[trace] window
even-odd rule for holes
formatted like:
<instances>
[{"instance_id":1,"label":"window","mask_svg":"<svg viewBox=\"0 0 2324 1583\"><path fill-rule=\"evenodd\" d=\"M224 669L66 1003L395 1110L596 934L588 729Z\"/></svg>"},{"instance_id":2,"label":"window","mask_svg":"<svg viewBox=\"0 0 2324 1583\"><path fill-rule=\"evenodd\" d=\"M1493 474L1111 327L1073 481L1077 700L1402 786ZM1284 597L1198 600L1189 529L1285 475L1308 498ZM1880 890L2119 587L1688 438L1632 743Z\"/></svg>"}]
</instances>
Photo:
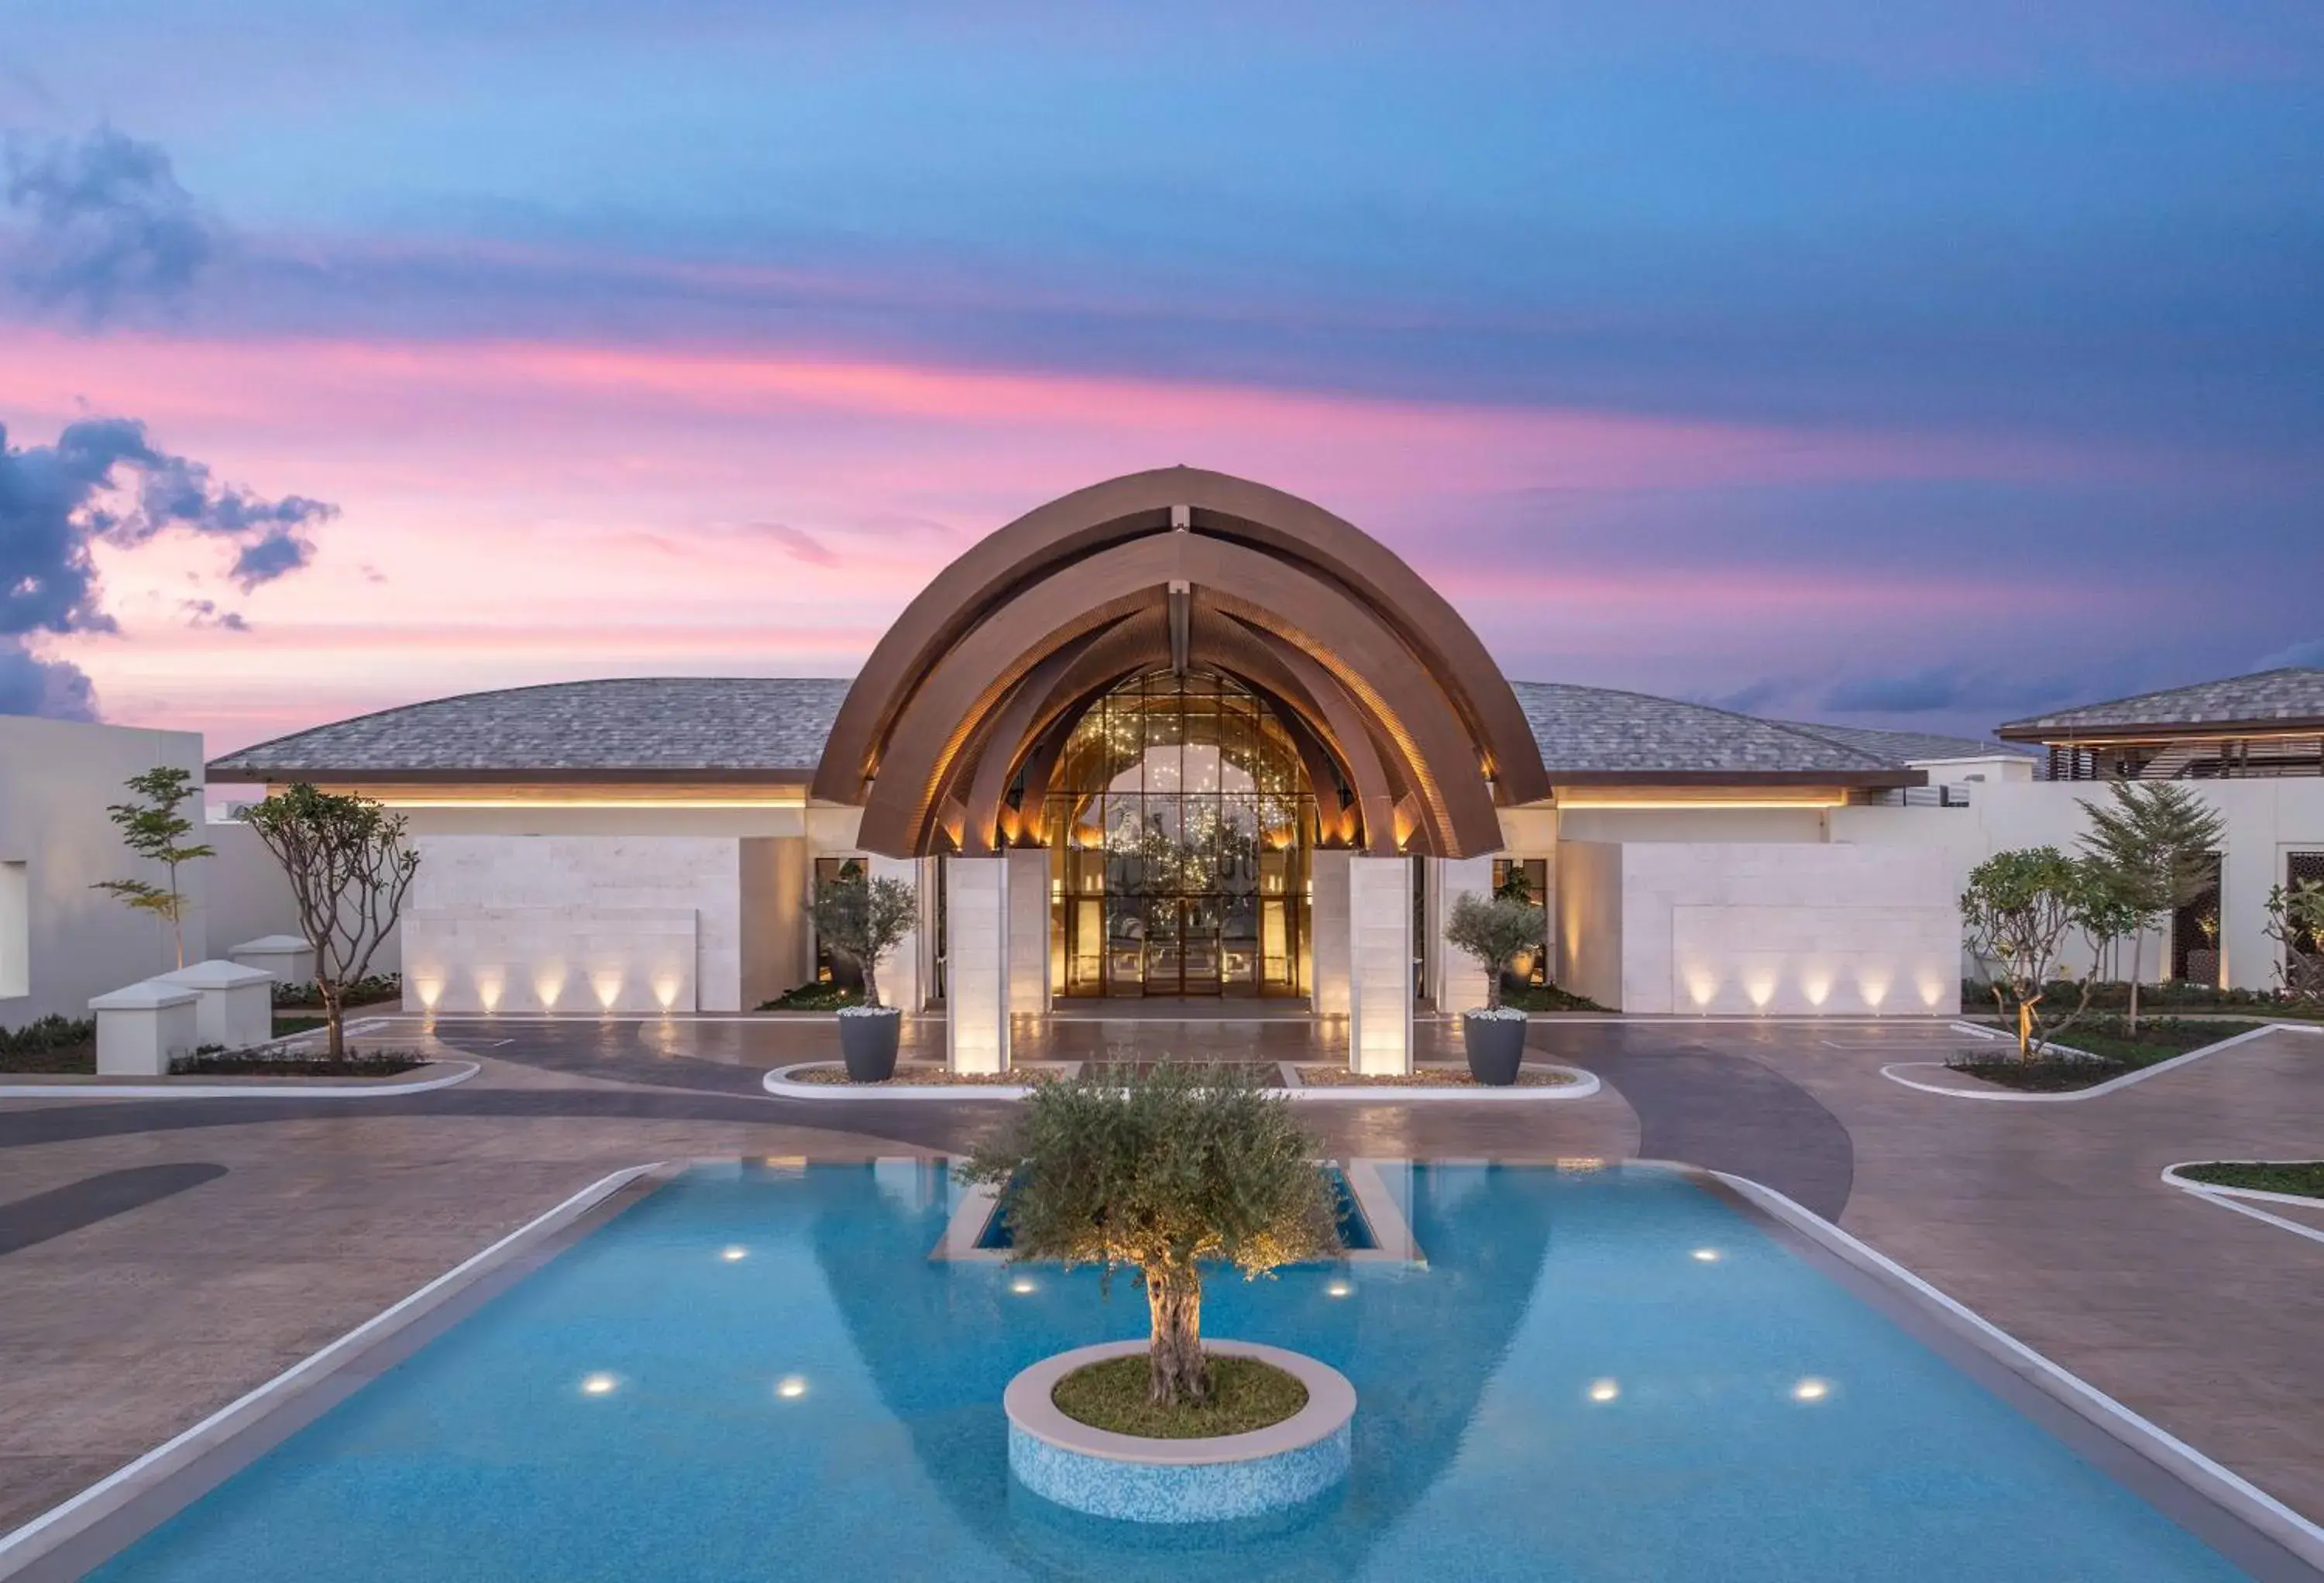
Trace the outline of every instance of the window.
<instances>
[{"instance_id":1,"label":"window","mask_svg":"<svg viewBox=\"0 0 2324 1583\"><path fill-rule=\"evenodd\" d=\"M0 999L29 996L30 894L28 864L23 861L0 862Z\"/></svg>"},{"instance_id":2,"label":"window","mask_svg":"<svg viewBox=\"0 0 2324 1583\"><path fill-rule=\"evenodd\" d=\"M816 980L820 983L836 983L843 989L858 990L862 989L862 970L854 962L835 960L818 935L816 946ZM864 872L864 861L860 858L821 858L815 859L815 883L818 892L824 885L862 876Z\"/></svg>"}]
</instances>

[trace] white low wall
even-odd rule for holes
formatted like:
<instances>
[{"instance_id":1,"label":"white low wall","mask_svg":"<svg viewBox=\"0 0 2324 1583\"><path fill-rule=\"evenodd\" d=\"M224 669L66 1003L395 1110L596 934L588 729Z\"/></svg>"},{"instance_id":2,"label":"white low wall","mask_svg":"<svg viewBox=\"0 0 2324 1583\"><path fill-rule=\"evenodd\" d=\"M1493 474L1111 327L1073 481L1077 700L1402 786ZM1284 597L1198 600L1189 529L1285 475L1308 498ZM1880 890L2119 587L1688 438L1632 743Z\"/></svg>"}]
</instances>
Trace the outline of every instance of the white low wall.
<instances>
[{"instance_id":1,"label":"white low wall","mask_svg":"<svg viewBox=\"0 0 2324 1583\"><path fill-rule=\"evenodd\" d=\"M443 1012L521 1011L641 1013L741 1010L743 989L742 888L749 864L742 837L429 834L415 840L421 859L405 909L401 940L406 1008Z\"/></svg>"},{"instance_id":2,"label":"white low wall","mask_svg":"<svg viewBox=\"0 0 2324 1583\"><path fill-rule=\"evenodd\" d=\"M1942 850L1907 846L1793 843L1576 843L1560 846L1561 982L1600 1003L1633 1014L1722 1013L1802 1015L1954 1014L1960 1010L1960 928L1951 864Z\"/></svg>"}]
</instances>

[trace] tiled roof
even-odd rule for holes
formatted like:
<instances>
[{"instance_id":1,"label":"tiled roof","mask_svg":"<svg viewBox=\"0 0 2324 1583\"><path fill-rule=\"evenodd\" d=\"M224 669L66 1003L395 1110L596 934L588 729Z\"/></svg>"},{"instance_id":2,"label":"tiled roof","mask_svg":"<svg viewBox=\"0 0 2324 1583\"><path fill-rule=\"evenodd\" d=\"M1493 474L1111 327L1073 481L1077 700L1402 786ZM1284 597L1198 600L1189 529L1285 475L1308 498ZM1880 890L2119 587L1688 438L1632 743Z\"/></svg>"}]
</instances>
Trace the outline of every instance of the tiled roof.
<instances>
[{"instance_id":1,"label":"tiled roof","mask_svg":"<svg viewBox=\"0 0 2324 1583\"><path fill-rule=\"evenodd\" d=\"M1999 728L2004 736L2037 741L2129 728L2197 728L2239 724L2279 724L2324 722L2324 668L2285 667L2111 701L2013 722Z\"/></svg>"},{"instance_id":2,"label":"tiled roof","mask_svg":"<svg viewBox=\"0 0 2324 1583\"><path fill-rule=\"evenodd\" d=\"M1871 752L1794 727L1717 708L1646 695L1564 684L1515 682L1510 685L1529 722L1552 781L1581 776L1637 776L1661 773L1705 777L1722 773L1748 777L1829 775L1849 780L1901 768L1901 759Z\"/></svg>"},{"instance_id":3,"label":"tiled roof","mask_svg":"<svg viewBox=\"0 0 2324 1583\"><path fill-rule=\"evenodd\" d=\"M2032 749L1990 740L1967 739L1924 732L1832 725L1812 722L1780 722L1786 729L1806 732L1881 758L1890 762L1908 764L1969 758L1987 758L1997 755L2031 757Z\"/></svg>"},{"instance_id":4,"label":"tiled roof","mask_svg":"<svg viewBox=\"0 0 2324 1583\"><path fill-rule=\"evenodd\" d=\"M312 729L227 754L208 766L211 778L281 779L303 774L347 778L472 771L494 775L646 772L812 773L850 683L847 678L716 678L669 677L580 681L472 694L392 709Z\"/></svg>"},{"instance_id":5,"label":"tiled roof","mask_svg":"<svg viewBox=\"0 0 2324 1583\"><path fill-rule=\"evenodd\" d=\"M505 778L531 775L811 774L850 684L845 678L679 678L584 681L473 694L401 707L318 727L222 756L208 767L212 779L280 780L302 776L350 779L474 773ZM1646 695L1566 684L1512 683L1551 777L1831 777L1846 781L1888 779L1905 761L1899 752L1833 738L1830 728L1799 727ZM1849 733L1881 738L1911 733Z\"/></svg>"}]
</instances>

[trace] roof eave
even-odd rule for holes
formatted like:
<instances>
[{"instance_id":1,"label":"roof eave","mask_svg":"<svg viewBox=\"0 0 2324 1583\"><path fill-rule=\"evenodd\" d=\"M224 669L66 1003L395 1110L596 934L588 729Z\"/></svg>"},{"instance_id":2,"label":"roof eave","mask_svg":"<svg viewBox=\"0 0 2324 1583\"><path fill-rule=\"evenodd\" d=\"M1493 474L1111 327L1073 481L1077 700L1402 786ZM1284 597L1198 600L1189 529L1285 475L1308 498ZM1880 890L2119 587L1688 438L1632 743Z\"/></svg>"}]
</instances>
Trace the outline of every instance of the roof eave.
<instances>
[{"instance_id":1,"label":"roof eave","mask_svg":"<svg viewBox=\"0 0 2324 1583\"><path fill-rule=\"evenodd\" d=\"M2257 732L2296 735L2310 732L2324 732L2324 715L2198 722L2091 722L2078 725L2029 722L2014 722L1998 727L1996 734L2005 741L2043 744L2080 742L2095 740L2200 740L2237 737Z\"/></svg>"},{"instance_id":2,"label":"roof eave","mask_svg":"<svg viewBox=\"0 0 2324 1583\"><path fill-rule=\"evenodd\" d=\"M208 780L242 782L432 786L736 784L758 786L804 786L813 778L814 768L595 767L591 768L392 768L268 765L240 760L229 755L205 766Z\"/></svg>"},{"instance_id":3,"label":"roof eave","mask_svg":"<svg viewBox=\"0 0 2324 1583\"><path fill-rule=\"evenodd\" d=\"M1553 786L1591 787L1620 786L1657 787L1687 786L1753 787L1836 787L1877 788L1918 787L1929 784L1925 771L1901 768L1871 768L1854 769L1744 771L1727 770L1550 770Z\"/></svg>"}]
</instances>

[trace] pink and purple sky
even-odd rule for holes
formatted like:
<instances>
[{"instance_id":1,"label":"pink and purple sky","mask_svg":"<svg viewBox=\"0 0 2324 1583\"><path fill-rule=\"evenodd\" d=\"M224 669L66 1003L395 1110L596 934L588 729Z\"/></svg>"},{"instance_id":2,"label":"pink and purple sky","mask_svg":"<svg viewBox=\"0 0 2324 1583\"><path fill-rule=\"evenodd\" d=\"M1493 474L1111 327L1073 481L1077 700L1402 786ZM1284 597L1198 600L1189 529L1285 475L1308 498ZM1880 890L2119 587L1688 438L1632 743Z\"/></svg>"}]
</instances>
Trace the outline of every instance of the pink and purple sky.
<instances>
[{"instance_id":1,"label":"pink and purple sky","mask_svg":"<svg viewBox=\"0 0 2324 1583\"><path fill-rule=\"evenodd\" d=\"M2308 5L2005 4L1713 5L1170 6L830 6L387 0L350 14L283 0L18 0L0 54L0 706L203 730L212 753L346 713L470 689L615 674L849 674L911 593L973 538L1048 497L1118 473L1181 462L1256 476L1348 515L1443 587L1513 676L1632 687L1804 718L1970 732L2052 704L2324 658L2324 27Z\"/></svg>"}]
</instances>

